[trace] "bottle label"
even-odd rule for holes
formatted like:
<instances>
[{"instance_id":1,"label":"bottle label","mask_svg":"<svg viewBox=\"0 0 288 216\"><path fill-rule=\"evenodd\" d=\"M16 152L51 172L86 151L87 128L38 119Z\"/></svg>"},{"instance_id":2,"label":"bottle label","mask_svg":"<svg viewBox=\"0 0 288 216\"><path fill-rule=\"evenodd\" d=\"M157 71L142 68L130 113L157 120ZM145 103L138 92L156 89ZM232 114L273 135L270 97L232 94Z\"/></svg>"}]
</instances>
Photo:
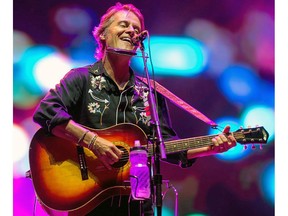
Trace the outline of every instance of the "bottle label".
<instances>
[{"instance_id":1,"label":"bottle label","mask_svg":"<svg viewBox=\"0 0 288 216\"><path fill-rule=\"evenodd\" d=\"M134 166L136 167L132 167L130 171L130 177L131 191L133 199L138 200L150 199L150 177L149 170L147 166L142 167L136 166L138 167Z\"/></svg>"}]
</instances>

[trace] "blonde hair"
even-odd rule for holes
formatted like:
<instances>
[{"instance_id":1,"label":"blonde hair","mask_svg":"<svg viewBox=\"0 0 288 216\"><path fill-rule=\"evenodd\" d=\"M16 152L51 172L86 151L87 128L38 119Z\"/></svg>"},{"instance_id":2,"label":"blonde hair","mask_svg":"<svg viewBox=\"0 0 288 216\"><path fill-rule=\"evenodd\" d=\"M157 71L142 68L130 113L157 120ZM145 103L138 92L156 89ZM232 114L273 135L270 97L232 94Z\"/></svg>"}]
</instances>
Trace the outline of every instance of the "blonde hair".
<instances>
[{"instance_id":1,"label":"blonde hair","mask_svg":"<svg viewBox=\"0 0 288 216\"><path fill-rule=\"evenodd\" d=\"M133 13L137 16L140 21L141 25L141 30L145 30L144 22L144 18L142 14L139 9L138 9L132 4L124 4L124 5L118 2L113 6L111 6L101 18L99 25L100 26L95 26L93 31L92 32L93 35L98 45L95 55L96 59L101 59L103 56L105 48L105 41L101 40L99 36L105 34L105 31L110 25L113 21L113 15L120 11L129 11Z\"/></svg>"}]
</instances>

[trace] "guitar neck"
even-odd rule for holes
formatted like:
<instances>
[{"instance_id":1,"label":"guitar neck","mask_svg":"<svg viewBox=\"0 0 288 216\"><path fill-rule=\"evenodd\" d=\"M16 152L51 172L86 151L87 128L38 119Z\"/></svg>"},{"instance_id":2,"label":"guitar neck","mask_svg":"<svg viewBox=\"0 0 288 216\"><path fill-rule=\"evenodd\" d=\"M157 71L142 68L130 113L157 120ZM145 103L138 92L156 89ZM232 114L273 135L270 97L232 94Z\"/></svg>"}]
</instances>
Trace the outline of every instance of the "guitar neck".
<instances>
[{"instance_id":1,"label":"guitar neck","mask_svg":"<svg viewBox=\"0 0 288 216\"><path fill-rule=\"evenodd\" d=\"M216 136L217 135L211 136L204 136L189 138L177 140L167 141L165 143L165 149L167 154L169 154L187 150L192 149L200 148L203 147L208 146L213 144L211 140L212 138ZM152 156L153 150L153 148L152 147L148 149L149 155Z\"/></svg>"},{"instance_id":2,"label":"guitar neck","mask_svg":"<svg viewBox=\"0 0 288 216\"><path fill-rule=\"evenodd\" d=\"M212 135L210 136L204 136L189 138L184 139L176 140L165 142L165 145L167 154L172 153L183 151L191 149L195 149L208 146L213 144L211 140L214 137L216 137L216 135L212 136Z\"/></svg>"},{"instance_id":3,"label":"guitar neck","mask_svg":"<svg viewBox=\"0 0 288 216\"><path fill-rule=\"evenodd\" d=\"M187 150L191 149L195 149L203 147L205 147L213 145L212 140L215 137L219 135L211 135L207 136L203 136L174 140L165 142L165 149L167 154L169 154ZM240 131L239 132L235 132L231 133L235 138L237 142L239 142L242 144L248 144L244 138L245 138L245 133L247 132ZM150 156L152 156L153 151L153 147L149 147L148 151ZM259 142L254 140L248 140L253 142L250 143L260 143L264 140L260 139Z\"/></svg>"}]
</instances>

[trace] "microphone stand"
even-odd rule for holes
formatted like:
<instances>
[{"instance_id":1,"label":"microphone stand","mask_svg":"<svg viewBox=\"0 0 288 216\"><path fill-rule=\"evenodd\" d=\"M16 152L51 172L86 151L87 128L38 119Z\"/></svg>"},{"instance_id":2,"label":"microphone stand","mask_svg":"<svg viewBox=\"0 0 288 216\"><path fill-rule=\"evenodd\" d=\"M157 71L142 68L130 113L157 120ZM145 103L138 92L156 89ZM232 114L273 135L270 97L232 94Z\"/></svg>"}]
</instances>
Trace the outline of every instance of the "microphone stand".
<instances>
[{"instance_id":1,"label":"microphone stand","mask_svg":"<svg viewBox=\"0 0 288 216\"><path fill-rule=\"evenodd\" d=\"M162 185L162 176L160 173L160 154L162 159L166 159L165 146L163 140L161 131L160 127L160 123L158 113L156 109L156 105L155 98L153 97L151 84L148 70L147 65L147 58L145 57L144 46L143 42L141 39L139 42L139 47L141 51L144 65L144 70L146 74L148 86L149 88L149 100L151 116L152 120L153 130L153 135L154 143L156 143L156 147L154 151L155 155L154 156L155 172L152 187L156 186L156 198L157 216L161 216L162 214L162 191L161 193ZM155 125L156 127L156 138L154 137L155 131Z\"/></svg>"}]
</instances>

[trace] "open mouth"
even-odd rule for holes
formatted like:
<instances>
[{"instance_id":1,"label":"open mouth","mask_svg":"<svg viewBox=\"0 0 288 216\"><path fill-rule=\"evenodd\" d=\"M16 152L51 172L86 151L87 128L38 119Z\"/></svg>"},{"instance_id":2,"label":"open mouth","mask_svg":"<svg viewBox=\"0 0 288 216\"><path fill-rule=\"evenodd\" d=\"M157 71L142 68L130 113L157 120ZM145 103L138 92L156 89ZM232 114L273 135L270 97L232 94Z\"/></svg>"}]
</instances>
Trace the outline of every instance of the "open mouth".
<instances>
[{"instance_id":1,"label":"open mouth","mask_svg":"<svg viewBox=\"0 0 288 216\"><path fill-rule=\"evenodd\" d=\"M132 45L133 45L132 41L130 37L124 37L119 39L122 39L120 40L130 43Z\"/></svg>"}]
</instances>

